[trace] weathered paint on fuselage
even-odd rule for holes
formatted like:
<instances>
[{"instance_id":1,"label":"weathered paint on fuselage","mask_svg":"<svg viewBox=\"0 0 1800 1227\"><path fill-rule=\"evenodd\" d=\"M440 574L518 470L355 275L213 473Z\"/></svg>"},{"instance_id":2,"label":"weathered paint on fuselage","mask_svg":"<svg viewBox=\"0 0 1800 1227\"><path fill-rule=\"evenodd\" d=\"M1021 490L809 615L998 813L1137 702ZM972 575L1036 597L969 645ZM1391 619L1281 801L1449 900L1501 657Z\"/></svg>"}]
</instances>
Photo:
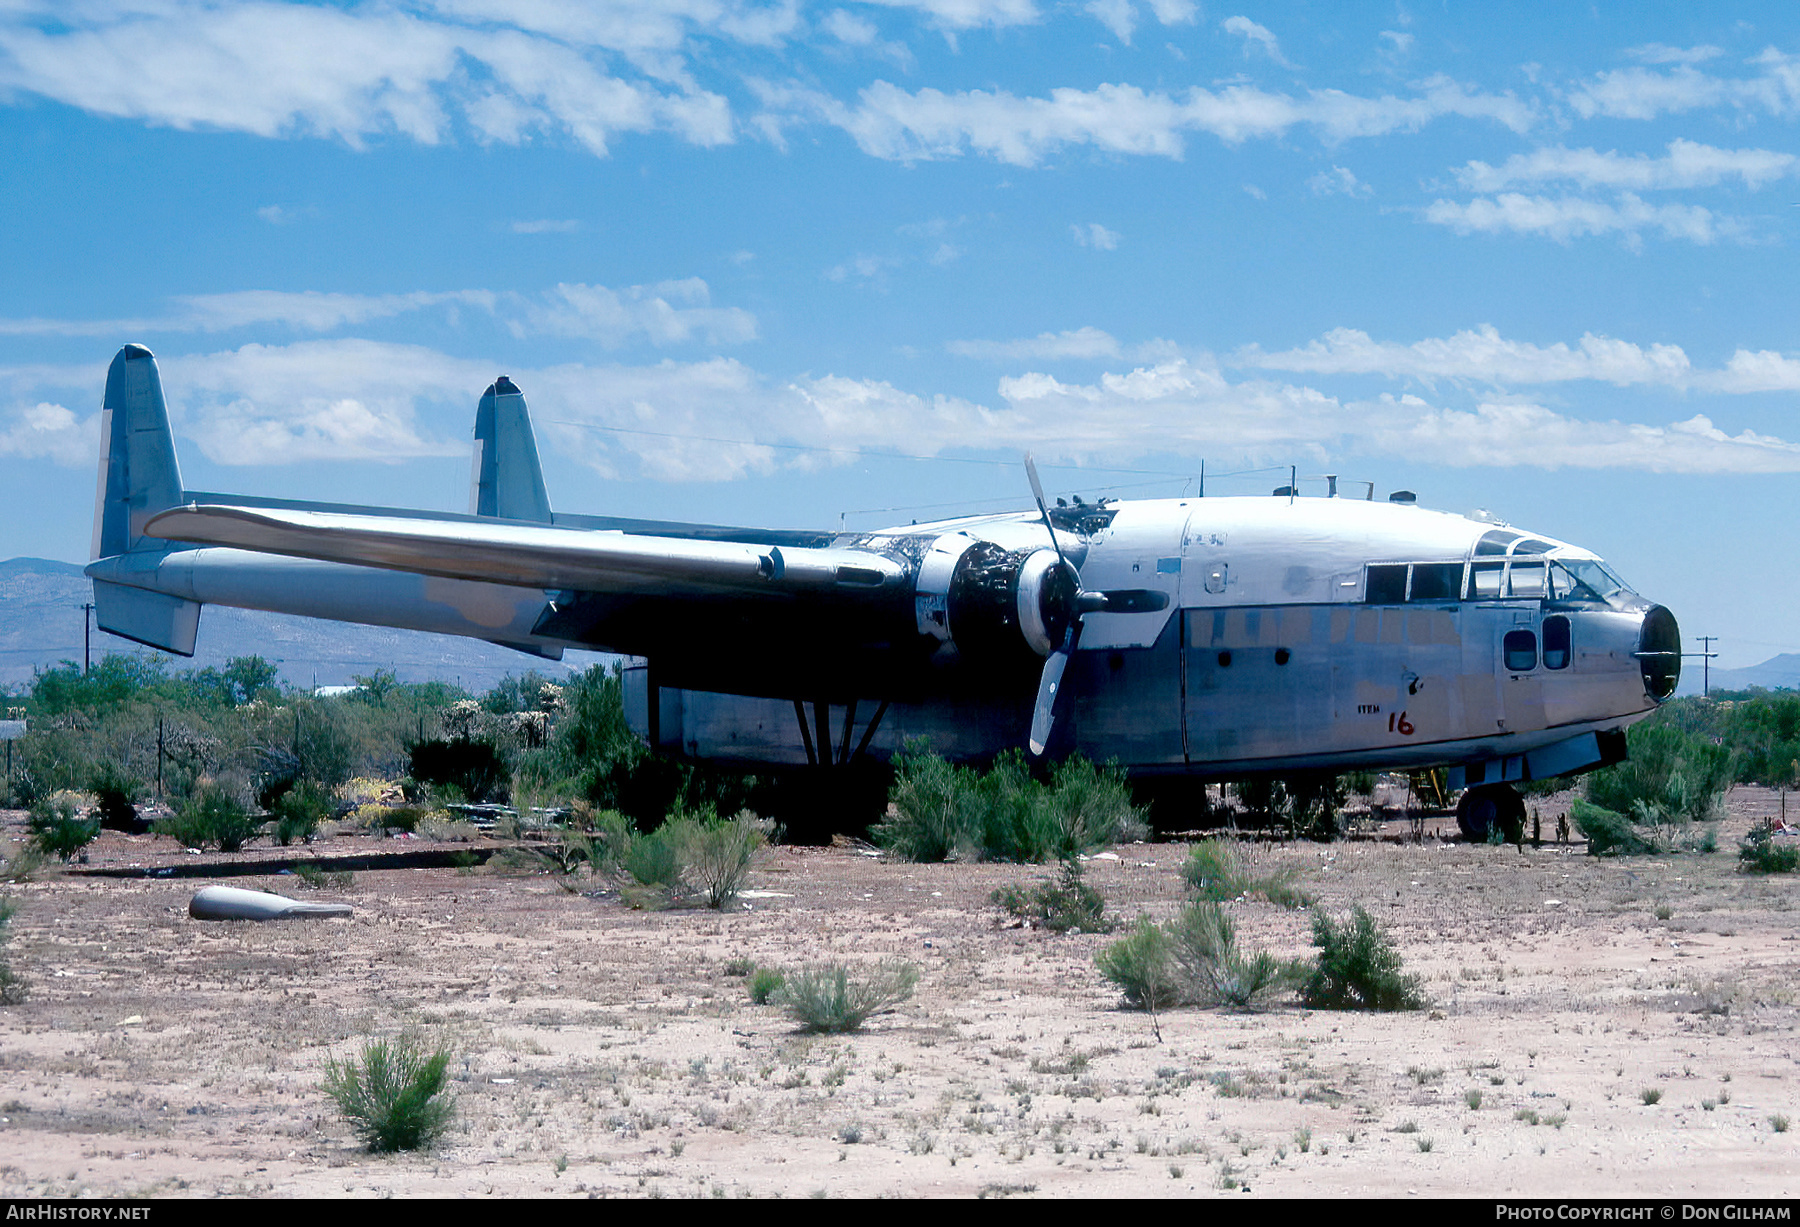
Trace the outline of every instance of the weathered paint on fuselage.
<instances>
[{"instance_id":1,"label":"weathered paint on fuselage","mask_svg":"<svg viewBox=\"0 0 1800 1227\"><path fill-rule=\"evenodd\" d=\"M1476 554L1484 535L1509 537L1539 552L1518 556L1522 574L1553 559L1592 560L1593 554L1548 538L1411 506L1337 499L1219 498L1113 504L1110 522L1084 539L1062 536L1086 590L1152 589L1169 595L1167 608L1146 613L1089 613L1065 685L1066 716L1053 749L1117 761L1136 774L1181 773L1212 777L1313 768L1410 767L1503 760L1623 727L1654 709L1637 657L1644 608L1504 595L1505 570L1491 595L1468 592L1470 566L1509 563L1507 554ZM662 662L653 659L630 679L639 730L665 748L697 758L793 764L810 761L793 702L655 686ZM920 737L949 757L979 760L1021 743L1033 700L1029 686L986 699L892 704L867 746L884 758ZM1044 543L1044 528L1033 516L1013 515L907 527L892 536L931 537L959 531L1021 549ZM1456 566L1454 593L1388 601L1368 591L1370 564L1435 564L1440 579ZM832 737L855 742L877 706L872 694L851 713L841 701L826 714ZM1545 620L1566 619L1569 649L1546 661ZM1534 645L1528 667L1521 651L1507 668L1506 636L1528 631ZM880 549L883 533L860 539Z\"/></svg>"}]
</instances>

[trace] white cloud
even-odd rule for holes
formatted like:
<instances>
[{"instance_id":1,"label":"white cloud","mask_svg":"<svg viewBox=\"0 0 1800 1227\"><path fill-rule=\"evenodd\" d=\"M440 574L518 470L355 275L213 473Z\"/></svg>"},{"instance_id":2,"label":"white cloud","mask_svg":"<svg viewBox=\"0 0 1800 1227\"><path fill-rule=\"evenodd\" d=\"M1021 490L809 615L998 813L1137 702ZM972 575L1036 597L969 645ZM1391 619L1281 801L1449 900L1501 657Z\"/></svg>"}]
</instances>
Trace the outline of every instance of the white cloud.
<instances>
[{"instance_id":1,"label":"white cloud","mask_svg":"<svg viewBox=\"0 0 1800 1227\"><path fill-rule=\"evenodd\" d=\"M1108 29L1123 44L1130 45L1131 37L1136 25L1137 15L1129 0L1090 0L1084 7L1085 11Z\"/></svg>"},{"instance_id":2,"label":"white cloud","mask_svg":"<svg viewBox=\"0 0 1800 1227\"><path fill-rule=\"evenodd\" d=\"M262 220L272 225L288 225L305 218L315 217L319 211L311 206L292 208L276 204L257 208L256 215Z\"/></svg>"},{"instance_id":3,"label":"white cloud","mask_svg":"<svg viewBox=\"0 0 1800 1227\"><path fill-rule=\"evenodd\" d=\"M1747 62L1762 70L1749 77L1726 77L1699 71L1692 64L1711 57L1680 53L1663 62L1674 62L1676 67L1663 71L1637 67L1599 73L1589 82L1571 89L1567 101L1583 118L1604 117L1645 120L1669 113L1724 106L1788 117L1800 110L1800 59L1770 47Z\"/></svg>"},{"instance_id":4,"label":"white cloud","mask_svg":"<svg viewBox=\"0 0 1800 1227\"><path fill-rule=\"evenodd\" d=\"M1506 387L1590 380L1622 386L1657 386L1675 390L1727 395L1800 391L1800 358L1769 350L1737 349L1721 368L1695 367L1681 346L1659 343L1644 345L1586 332L1574 345L1564 342L1542 345L1505 338L1491 324L1439 338L1428 338L1408 344L1375 340L1361 330L1337 328L1299 348L1270 352L1251 344L1232 353L1227 366L1328 376L1379 375L1433 385L1440 380Z\"/></svg>"},{"instance_id":5,"label":"white cloud","mask_svg":"<svg viewBox=\"0 0 1800 1227\"><path fill-rule=\"evenodd\" d=\"M1700 45L1690 48L1679 48L1656 43L1652 43L1629 49L1625 53L1644 63L1657 64L1675 63L1682 64L1692 64L1701 63L1723 54L1722 48L1710 45Z\"/></svg>"},{"instance_id":6,"label":"white cloud","mask_svg":"<svg viewBox=\"0 0 1800 1227\"><path fill-rule=\"evenodd\" d=\"M560 284L536 300L524 300L520 314L507 324L515 336L541 335L585 337L612 348L643 339L659 347L703 341L709 344L736 344L756 339L756 317L738 308L712 308L708 285L699 277L616 290L603 286L574 283Z\"/></svg>"},{"instance_id":7,"label":"white cloud","mask_svg":"<svg viewBox=\"0 0 1800 1227\"><path fill-rule=\"evenodd\" d=\"M863 280L873 280L902 265L904 261L901 257L863 254L858 255L826 270L823 277L834 282L845 281L853 277Z\"/></svg>"},{"instance_id":8,"label":"white cloud","mask_svg":"<svg viewBox=\"0 0 1800 1227\"><path fill-rule=\"evenodd\" d=\"M952 158L974 153L1015 165L1036 165L1066 147L1089 146L1110 153L1182 157L1187 133L1204 132L1228 143L1283 135L1298 127L1311 127L1327 143L1417 129L1445 115L1490 120L1521 132L1534 121L1534 108L1510 94L1483 94L1442 76L1421 82L1412 96L1367 97L1324 89L1296 97L1239 84L1212 90L1195 87L1178 96L1127 85L1103 84L1092 90L1056 88L1045 97L1020 97L1004 91L945 92L928 87L911 93L883 80L864 88L853 106L809 88L752 82L767 111L755 122L775 140L784 125L814 118L844 129L869 155L901 162Z\"/></svg>"},{"instance_id":9,"label":"white cloud","mask_svg":"<svg viewBox=\"0 0 1800 1227\"><path fill-rule=\"evenodd\" d=\"M1423 381L1463 380L1502 385L1555 383L1576 380L1598 380L1622 386L1648 384L1682 387L1691 383L1694 372L1687 355L1678 345L1653 344L1648 347L1587 333L1574 346L1560 342L1547 346L1507 339L1489 324L1441 338L1430 338L1409 344L1374 341L1365 331L1337 328L1302 348L1268 353L1253 345L1232 354L1231 366L1330 375L1376 374Z\"/></svg>"},{"instance_id":10,"label":"white cloud","mask_svg":"<svg viewBox=\"0 0 1800 1227\"><path fill-rule=\"evenodd\" d=\"M420 347L351 339L302 342L287 346L248 345L233 351L158 359L176 433L196 442L207 458L222 465L276 465L321 460L371 460L389 462L466 453L465 426L446 437L432 433L420 422L420 401L462 401L470 405L492 370Z\"/></svg>"},{"instance_id":11,"label":"white cloud","mask_svg":"<svg viewBox=\"0 0 1800 1227\"><path fill-rule=\"evenodd\" d=\"M1688 205L1651 205L1628 191L1614 204L1582 198L1556 198L1509 193L1462 203L1445 200L1435 201L1422 212L1425 220L1462 232L1539 234L1564 243L1575 237L1620 234L1632 246L1641 241L1641 234L1648 230L1660 231L1665 237L1685 239L1703 245L1715 241L1722 227L1707 208Z\"/></svg>"},{"instance_id":12,"label":"white cloud","mask_svg":"<svg viewBox=\"0 0 1800 1227\"><path fill-rule=\"evenodd\" d=\"M1345 402L1314 388L1256 378L1233 382L1211 359L1174 357L1077 384L1032 371L999 380L1000 407L907 391L883 381L829 375L780 382L728 358L632 366L579 364L508 371L525 392L546 445L609 476L639 475L662 481L717 480L846 461L863 449L929 454L949 448L1011 451L1028 446L1044 459L1110 461L1157 453L1228 460L1393 456L1423 465L1607 469L1702 473L1800 472L1800 445L1752 431L1727 432L1699 414L1667 425L1585 419L1492 395L1471 409L1443 408L1411 394ZM221 465L355 459L385 461L466 454L467 425L476 399L499 367L411 346L344 338L161 359L176 432ZM94 456L95 427L49 399L26 395L0 427L0 454L40 456L61 464L88 465ZM1743 387L1800 386L1800 361L1777 354L1739 353L1725 373ZM7 369L0 376L16 394L104 377L91 367ZM1016 344L1052 348L1083 337L1101 357L1106 334L1079 329ZM1586 339L1559 356L1571 369L1607 366Z\"/></svg>"},{"instance_id":13,"label":"white cloud","mask_svg":"<svg viewBox=\"0 0 1800 1227\"><path fill-rule=\"evenodd\" d=\"M1368 185L1359 181L1352 171L1340 166L1333 166L1330 170L1318 173L1308 180L1308 185L1315 195L1324 196L1341 194L1352 197L1371 196L1373 189Z\"/></svg>"},{"instance_id":14,"label":"white cloud","mask_svg":"<svg viewBox=\"0 0 1800 1227\"><path fill-rule=\"evenodd\" d=\"M339 139L354 147L387 135L432 145L450 139L458 114L481 139L515 144L538 130L561 131L600 155L618 133L666 130L699 145L717 144L732 138L726 99L685 84L673 92L611 76L575 47L518 28L459 24L383 6L351 10L272 2L214 5L182 0L153 4L95 4L0 25L0 89L41 95L91 112L174 127L243 131L266 137L308 136ZM548 29L575 8L546 0L524 10ZM472 3L441 6L486 19L488 6ZM660 20L653 5L617 6L645 17ZM730 13L721 13L714 26L724 32ZM661 45L651 36L630 46Z\"/></svg>"},{"instance_id":15,"label":"white cloud","mask_svg":"<svg viewBox=\"0 0 1800 1227\"><path fill-rule=\"evenodd\" d=\"M1109 251L1117 248L1121 235L1108 229L1099 223L1090 223L1084 226L1077 224L1071 226L1071 231L1075 242L1080 246Z\"/></svg>"},{"instance_id":16,"label":"white cloud","mask_svg":"<svg viewBox=\"0 0 1800 1227\"><path fill-rule=\"evenodd\" d=\"M188 332L215 332L250 326L274 324L309 332L321 332L433 308L478 310L502 320L514 336L542 335L587 337L609 348L642 341L659 346L693 343L734 344L756 339L755 315L741 309L711 307L709 286L700 277L618 289L576 283L562 284L536 295L478 290L377 295L273 291L246 291L175 298L175 310L162 316L119 320L0 319L0 335L106 336Z\"/></svg>"},{"instance_id":17,"label":"white cloud","mask_svg":"<svg viewBox=\"0 0 1800 1227\"><path fill-rule=\"evenodd\" d=\"M1040 18L1033 0L863 0L863 2L892 8L913 10L927 15L934 24L947 31L957 31L985 27L995 28L1034 23Z\"/></svg>"},{"instance_id":18,"label":"white cloud","mask_svg":"<svg viewBox=\"0 0 1800 1227\"><path fill-rule=\"evenodd\" d=\"M1245 39L1244 55L1248 56L1252 45L1260 46L1265 54L1274 62L1289 68L1293 67L1280 51L1277 37L1269 29L1242 16L1231 16L1221 23L1221 27L1225 32L1236 35Z\"/></svg>"},{"instance_id":19,"label":"white cloud","mask_svg":"<svg viewBox=\"0 0 1800 1227\"><path fill-rule=\"evenodd\" d=\"M1409 56L1416 42L1415 36L1405 32L1384 30L1379 32L1379 37L1386 45L1380 48L1378 53L1391 63L1397 63Z\"/></svg>"},{"instance_id":20,"label":"white cloud","mask_svg":"<svg viewBox=\"0 0 1800 1227\"><path fill-rule=\"evenodd\" d=\"M579 231L580 221L572 219L561 220L545 219L535 220L515 220L510 225L511 232L519 234L572 233Z\"/></svg>"},{"instance_id":21,"label":"white cloud","mask_svg":"<svg viewBox=\"0 0 1800 1227\"><path fill-rule=\"evenodd\" d=\"M1512 156L1498 168L1473 160L1455 173L1460 183L1473 192L1496 192L1508 187L1561 181L1573 183L1584 189L1652 190L1709 187L1732 178L1753 190L1794 173L1800 166L1800 156L1763 149L1726 150L1678 138L1668 143L1666 156L1660 158L1559 147L1544 148Z\"/></svg>"},{"instance_id":22,"label":"white cloud","mask_svg":"<svg viewBox=\"0 0 1800 1227\"><path fill-rule=\"evenodd\" d=\"M845 44L856 46L867 46L873 44L879 36L878 28L871 22L841 9L836 9L827 14L820 24L825 31Z\"/></svg>"},{"instance_id":23,"label":"white cloud","mask_svg":"<svg viewBox=\"0 0 1800 1227\"><path fill-rule=\"evenodd\" d=\"M950 341L945 347L948 352L959 356L990 361L1046 361L1062 359L1087 359L1117 357L1121 351L1117 342L1109 333L1089 326L1055 333L1043 333L1034 338L1008 341L976 340Z\"/></svg>"},{"instance_id":24,"label":"white cloud","mask_svg":"<svg viewBox=\"0 0 1800 1227\"><path fill-rule=\"evenodd\" d=\"M1193 0L1148 0L1149 6L1159 22L1166 26L1195 23L1198 15L1198 4Z\"/></svg>"},{"instance_id":25,"label":"white cloud","mask_svg":"<svg viewBox=\"0 0 1800 1227\"><path fill-rule=\"evenodd\" d=\"M1214 369L1177 360L1119 375L1109 374L1093 385L1068 385L1039 373L1001 381L1001 393L1020 420L1009 425L1036 440L1032 445L1041 454L1072 458L1130 454L1153 436L1162 440L1161 451L1259 459L1355 454L1399 456L1419 465L1604 469L1697 473L1800 473L1800 445L1750 431L1729 435L1703 416L1663 426L1614 421L1585 421L1530 404L1483 403L1471 411L1440 408L1411 395L1343 403L1309 388L1253 382L1231 384Z\"/></svg>"},{"instance_id":26,"label":"white cloud","mask_svg":"<svg viewBox=\"0 0 1800 1227\"><path fill-rule=\"evenodd\" d=\"M97 413L82 419L61 404L40 402L34 405L18 405L0 421L0 455L30 460L45 460L67 467L89 466L97 461L98 436Z\"/></svg>"}]
</instances>

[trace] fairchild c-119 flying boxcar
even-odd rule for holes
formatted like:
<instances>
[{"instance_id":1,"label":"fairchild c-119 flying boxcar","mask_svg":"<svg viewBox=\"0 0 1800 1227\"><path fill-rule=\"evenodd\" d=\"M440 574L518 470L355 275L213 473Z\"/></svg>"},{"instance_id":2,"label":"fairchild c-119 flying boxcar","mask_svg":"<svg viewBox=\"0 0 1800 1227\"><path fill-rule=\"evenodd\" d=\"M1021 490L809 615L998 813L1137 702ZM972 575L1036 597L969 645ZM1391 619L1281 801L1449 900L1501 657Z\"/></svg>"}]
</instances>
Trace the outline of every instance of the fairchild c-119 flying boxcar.
<instances>
[{"instance_id":1,"label":"fairchild c-119 flying boxcar","mask_svg":"<svg viewBox=\"0 0 1800 1227\"><path fill-rule=\"evenodd\" d=\"M1319 770L1447 768L1465 833L1517 828L1524 810L1512 783L1583 771L1624 758L1624 729L1674 692L1681 658L1675 618L1631 590L1593 553L1542 535L1394 501L1292 495L1104 502L993 514L860 533L765 530L552 512L523 395L502 376L479 401L470 513L416 511L205 493L182 487L155 360L146 348L126 345L109 368L91 579L100 627L177 654L193 652L201 607L209 603L476 637L554 659L568 646L626 654L627 716L649 744L688 758L821 774L892 755L920 737L949 759L983 760L1012 747L1116 761L1139 780L1208 780Z\"/></svg>"}]
</instances>

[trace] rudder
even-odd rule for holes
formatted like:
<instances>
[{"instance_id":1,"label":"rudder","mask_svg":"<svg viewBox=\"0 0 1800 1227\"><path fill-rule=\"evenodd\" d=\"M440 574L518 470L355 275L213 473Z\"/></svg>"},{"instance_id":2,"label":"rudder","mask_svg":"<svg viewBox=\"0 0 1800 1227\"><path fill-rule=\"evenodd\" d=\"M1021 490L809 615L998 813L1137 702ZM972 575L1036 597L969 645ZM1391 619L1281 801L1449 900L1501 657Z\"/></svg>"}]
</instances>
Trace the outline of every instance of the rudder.
<instances>
[{"instance_id":1,"label":"rudder","mask_svg":"<svg viewBox=\"0 0 1800 1227\"><path fill-rule=\"evenodd\" d=\"M182 502L182 486L158 370L152 352L142 345L128 344L115 356L108 371L102 417L103 449L98 476L92 558L97 559L128 553L143 547L143 526L150 516ZM155 541L152 548L167 548L164 542Z\"/></svg>"},{"instance_id":2,"label":"rudder","mask_svg":"<svg viewBox=\"0 0 1800 1227\"><path fill-rule=\"evenodd\" d=\"M476 414L470 512L476 515L549 524L554 522L528 411L521 391L503 374L484 392Z\"/></svg>"}]
</instances>

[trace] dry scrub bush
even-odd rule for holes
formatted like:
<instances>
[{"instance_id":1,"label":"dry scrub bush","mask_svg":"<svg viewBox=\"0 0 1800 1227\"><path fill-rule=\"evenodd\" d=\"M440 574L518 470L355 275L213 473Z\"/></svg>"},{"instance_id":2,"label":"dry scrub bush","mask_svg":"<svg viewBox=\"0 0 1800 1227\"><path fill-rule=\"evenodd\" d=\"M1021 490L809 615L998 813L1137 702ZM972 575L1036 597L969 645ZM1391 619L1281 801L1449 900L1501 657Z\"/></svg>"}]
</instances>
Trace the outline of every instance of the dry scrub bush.
<instances>
[{"instance_id":1,"label":"dry scrub bush","mask_svg":"<svg viewBox=\"0 0 1800 1227\"><path fill-rule=\"evenodd\" d=\"M1319 949L1316 963L1300 992L1304 1004L1316 1009L1418 1010L1425 1004L1418 977L1401 972L1401 959L1387 935L1359 904L1345 922L1335 923L1322 911L1313 913L1314 943Z\"/></svg>"},{"instance_id":2,"label":"dry scrub bush","mask_svg":"<svg viewBox=\"0 0 1800 1227\"><path fill-rule=\"evenodd\" d=\"M882 964L865 976L852 976L846 966L838 962L811 966L788 972L773 997L800 1026L801 1031L815 1033L845 1033L858 1030L870 1018L890 1011L911 997L918 981L918 968L910 963L890 961Z\"/></svg>"},{"instance_id":3,"label":"dry scrub bush","mask_svg":"<svg viewBox=\"0 0 1800 1227\"><path fill-rule=\"evenodd\" d=\"M1182 876L1201 901L1218 903L1229 902L1242 897L1260 895L1268 901L1282 907L1295 908L1310 906L1312 899L1296 885L1301 873L1300 869L1291 866L1261 876L1246 872L1243 855L1233 843L1220 839L1208 839L1195 845L1182 868Z\"/></svg>"},{"instance_id":4,"label":"dry scrub bush","mask_svg":"<svg viewBox=\"0 0 1800 1227\"><path fill-rule=\"evenodd\" d=\"M1100 892L1085 882L1081 864L1072 857L1061 861L1058 875L1055 881L1040 879L1036 886L1028 889L1012 886L996 889L990 899L1007 912L1022 919L1034 920L1055 933L1077 932L1104 933L1112 931L1115 923L1104 915L1105 899Z\"/></svg>"},{"instance_id":5,"label":"dry scrub bush","mask_svg":"<svg viewBox=\"0 0 1800 1227\"><path fill-rule=\"evenodd\" d=\"M417 1149L430 1145L446 1131L455 1113L454 1101L445 1093L450 1052L444 1046L427 1053L423 1039L409 1032L393 1041L373 1040L366 1043L360 1056L328 1061L324 1088L370 1151L380 1153Z\"/></svg>"},{"instance_id":6,"label":"dry scrub bush","mask_svg":"<svg viewBox=\"0 0 1800 1227\"><path fill-rule=\"evenodd\" d=\"M58 794L32 806L28 821L33 846L44 855L55 855L65 863L88 845L100 833L99 817L81 818L74 798L66 794Z\"/></svg>"}]
</instances>

